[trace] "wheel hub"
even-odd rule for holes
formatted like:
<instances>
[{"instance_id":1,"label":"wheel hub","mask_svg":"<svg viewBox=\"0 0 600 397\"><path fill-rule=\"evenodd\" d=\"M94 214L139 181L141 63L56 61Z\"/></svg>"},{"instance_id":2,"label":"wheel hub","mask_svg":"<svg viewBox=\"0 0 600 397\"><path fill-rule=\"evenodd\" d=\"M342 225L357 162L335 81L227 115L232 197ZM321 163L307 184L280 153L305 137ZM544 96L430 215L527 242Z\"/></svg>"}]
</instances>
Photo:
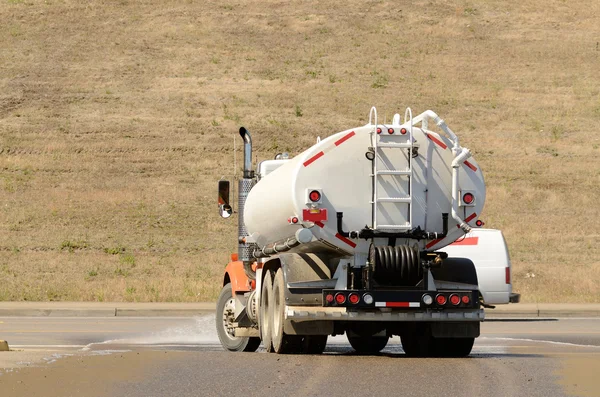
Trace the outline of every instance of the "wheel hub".
<instances>
[{"instance_id":1,"label":"wheel hub","mask_svg":"<svg viewBox=\"0 0 600 397\"><path fill-rule=\"evenodd\" d=\"M235 333L233 325L235 318L235 303L233 297L227 301L224 307L223 312L223 328L225 329L227 336L231 339L235 339Z\"/></svg>"}]
</instances>

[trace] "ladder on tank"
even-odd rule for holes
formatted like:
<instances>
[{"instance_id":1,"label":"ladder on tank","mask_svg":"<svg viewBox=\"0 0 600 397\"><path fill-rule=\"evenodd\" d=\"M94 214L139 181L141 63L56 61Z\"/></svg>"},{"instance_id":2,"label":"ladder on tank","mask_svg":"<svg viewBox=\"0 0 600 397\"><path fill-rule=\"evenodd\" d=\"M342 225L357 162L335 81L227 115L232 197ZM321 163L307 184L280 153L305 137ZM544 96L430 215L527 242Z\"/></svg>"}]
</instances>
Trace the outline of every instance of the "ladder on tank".
<instances>
[{"instance_id":1,"label":"ladder on tank","mask_svg":"<svg viewBox=\"0 0 600 397\"><path fill-rule=\"evenodd\" d=\"M412 229L412 222L413 218L412 209L413 175L413 164L412 164L414 144L413 135L413 121L411 108L407 108L405 112L404 125L408 119L408 126L399 128L391 134L385 136L393 142L380 142L381 135L389 131L382 131L378 135L377 113L375 107L372 107L369 117L369 124L374 114L375 127L372 132L373 140L373 146L375 157L373 161L373 172L371 175L373 183L372 209L373 213L373 229L406 231ZM408 221L403 224L380 224L377 219L378 211L382 203L395 203L398 205L406 205L406 219ZM401 178L408 178L408 194L404 196L399 195L394 198L380 192L378 188L378 183L382 177L387 175L391 175ZM382 169L378 168L382 148L391 149L397 149L400 154L405 151L408 160L406 169L396 169L392 168ZM402 135L400 131L406 127L406 133Z\"/></svg>"}]
</instances>

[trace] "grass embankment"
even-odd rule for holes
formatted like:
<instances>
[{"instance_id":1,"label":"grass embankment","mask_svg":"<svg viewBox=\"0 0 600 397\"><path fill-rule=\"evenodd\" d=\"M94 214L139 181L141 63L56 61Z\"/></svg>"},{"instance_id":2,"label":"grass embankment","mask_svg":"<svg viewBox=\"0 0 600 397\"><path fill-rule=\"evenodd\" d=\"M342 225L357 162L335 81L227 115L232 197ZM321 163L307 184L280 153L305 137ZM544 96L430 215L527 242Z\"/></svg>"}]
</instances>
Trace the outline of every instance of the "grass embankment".
<instances>
[{"instance_id":1,"label":"grass embankment","mask_svg":"<svg viewBox=\"0 0 600 397\"><path fill-rule=\"evenodd\" d=\"M104 2L0 0L0 300L196 301L214 299L218 293L222 270L235 246L235 218L223 222L216 213L216 180L232 173L232 139L241 124L252 130L258 159L283 151L297 153L312 144L316 138L364 123L372 104L388 117L410 105L415 113L431 108L443 117L473 152L485 173L489 191L483 218L489 227L502 229L510 246L514 268L514 284L525 302L600 302L600 204L600 98L600 3L592 1L416 1L409 5L380 1L320 2L122 1Z\"/></svg>"}]
</instances>

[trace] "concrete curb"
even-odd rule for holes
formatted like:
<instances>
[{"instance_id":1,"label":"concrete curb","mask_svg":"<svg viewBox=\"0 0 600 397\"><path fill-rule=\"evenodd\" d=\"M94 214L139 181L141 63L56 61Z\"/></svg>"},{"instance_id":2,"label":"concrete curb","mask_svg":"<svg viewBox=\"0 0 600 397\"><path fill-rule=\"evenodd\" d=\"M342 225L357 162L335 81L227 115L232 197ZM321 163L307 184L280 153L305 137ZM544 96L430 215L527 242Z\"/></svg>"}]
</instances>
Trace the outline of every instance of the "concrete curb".
<instances>
[{"instance_id":1,"label":"concrete curb","mask_svg":"<svg viewBox=\"0 0 600 397\"><path fill-rule=\"evenodd\" d=\"M570 317L600 317L600 304L558 304L541 303L537 304L519 304L499 305L494 309L486 309L486 318L517 317L525 318Z\"/></svg>"},{"instance_id":2,"label":"concrete curb","mask_svg":"<svg viewBox=\"0 0 600 397\"><path fill-rule=\"evenodd\" d=\"M148 317L156 316L175 317L184 317L215 313L215 303L211 302L189 303L116 303L94 302L0 302L0 317L18 316L27 317ZM530 318L565 317L600 317L600 304L511 304L496 306L496 309L486 309L486 318L490 319L499 318Z\"/></svg>"},{"instance_id":3,"label":"concrete curb","mask_svg":"<svg viewBox=\"0 0 600 397\"><path fill-rule=\"evenodd\" d=\"M215 309L215 303L115 303L93 302L0 302L0 317L18 316L27 317L113 317L118 316L137 317L168 316L172 317L181 316L185 317L203 314L214 313Z\"/></svg>"}]
</instances>

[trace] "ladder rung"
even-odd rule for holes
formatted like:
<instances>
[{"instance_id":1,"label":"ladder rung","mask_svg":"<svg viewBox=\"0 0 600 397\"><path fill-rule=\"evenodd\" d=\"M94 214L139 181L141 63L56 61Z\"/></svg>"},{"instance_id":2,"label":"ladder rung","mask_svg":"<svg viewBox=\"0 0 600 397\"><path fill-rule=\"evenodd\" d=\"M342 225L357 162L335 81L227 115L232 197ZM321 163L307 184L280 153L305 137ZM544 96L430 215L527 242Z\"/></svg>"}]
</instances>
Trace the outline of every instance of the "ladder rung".
<instances>
[{"instance_id":1,"label":"ladder rung","mask_svg":"<svg viewBox=\"0 0 600 397\"><path fill-rule=\"evenodd\" d=\"M377 202L385 202L404 203L411 203L411 198L409 197L389 197L385 198L377 198Z\"/></svg>"},{"instance_id":2,"label":"ladder rung","mask_svg":"<svg viewBox=\"0 0 600 397\"><path fill-rule=\"evenodd\" d=\"M379 148L412 148L413 146L412 144L408 143L378 143L377 146Z\"/></svg>"},{"instance_id":3,"label":"ladder rung","mask_svg":"<svg viewBox=\"0 0 600 397\"><path fill-rule=\"evenodd\" d=\"M412 226L408 223L404 225L377 225L377 228L375 229L389 229L404 230L408 230L412 229Z\"/></svg>"},{"instance_id":4,"label":"ladder rung","mask_svg":"<svg viewBox=\"0 0 600 397\"><path fill-rule=\"evenodd\" d=\"M412 174L411 171L405 170L407 171L393 170L383 170L381 171L377 171L377 175L410 175Z\"/></svg>"}]
</instances>

